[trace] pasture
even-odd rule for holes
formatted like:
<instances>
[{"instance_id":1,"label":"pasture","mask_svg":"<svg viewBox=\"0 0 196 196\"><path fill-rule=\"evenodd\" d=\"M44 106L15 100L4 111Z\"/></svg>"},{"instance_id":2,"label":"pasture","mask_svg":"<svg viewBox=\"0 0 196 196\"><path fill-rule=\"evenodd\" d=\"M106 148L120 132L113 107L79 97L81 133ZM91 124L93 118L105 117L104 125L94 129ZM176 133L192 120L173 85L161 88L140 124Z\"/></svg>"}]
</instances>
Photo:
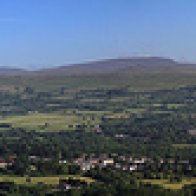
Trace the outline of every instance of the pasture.
<instances>
[{"instance_id":1,"label":"pasture","mask_svg":"<svg viewBox=\"0 0 196 196\"><path fill-rule=\"evenodd\" d=\"M170 180L160 179L145 179L141 181L145 184L147 184L157 185L161 186L166 189L177 190L181 189L186 185L196 184L196 178L183 178L181 182L172 183L168 181Z\"/></svg>"},{"instance_id":2,"label":"pasture","mask_svg":"<svg viewBox=\"0 0 196 196\"><path fill-rule=\"evenodd\" d=\"M92 126L99 122L98 121L97 119L93 120L89 119L90 118L85 117L85 120L82 116L76 115L69 115L58 113L38 113L36 114L20 115L7 117L0 120L0 124L6 123L11 125L12 127L17 128L24 128L27 130L46 131L50 131L69 130L75 130L78 124L79 125L85 125Z\"/></svg>"},{"instance_id":3,"label":"pasture","mask_svg":"<svg viewBox=\"0 0 196 196\"><path fill-rule=\"evenodd\" d=\"M76 176L70 175L66 175L68 176L55 176L37 177L25 177L7 176L1 176L0 178L0 182L13 182L20 185L34 185L40 183L46 184L49 185L57 185L59 184L59 180L63 179L67 179L70 178L75 179L89 183L91 183L95 182L95 180L91 178L87 177Z\"/></svg>"},{"instance_id":4,"label":"pasture","mask_svg":"<svg viewBox=\"0 0 196 196\"><path fill-rule=\"evenodd\" d=\"M191 148L196 148L196 144L173 144L172 146L177 149Z\"/></svg>"}]
</instances>

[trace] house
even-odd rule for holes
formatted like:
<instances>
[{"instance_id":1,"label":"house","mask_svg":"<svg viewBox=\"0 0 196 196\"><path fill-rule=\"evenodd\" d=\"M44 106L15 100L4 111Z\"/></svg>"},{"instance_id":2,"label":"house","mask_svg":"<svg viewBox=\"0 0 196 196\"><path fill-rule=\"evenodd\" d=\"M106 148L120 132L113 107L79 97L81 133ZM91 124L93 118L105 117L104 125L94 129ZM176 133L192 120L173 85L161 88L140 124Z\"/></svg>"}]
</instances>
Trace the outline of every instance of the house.
<instances>
[{"instance_id":1,"label":"house","mask_svg":"<svg viewBox=\"0 0 196 196\"><path fill-rule=\"evenodd\" d=\"M104 158L100 160L101 165L104 166L113 165L114 163L114 159L112 158Z\"/></svg>"},{"instance_id":2,"label":"house","mask_svg":"<svg viewBox=\"0 0 196 196\"><path fill-rule=\"evenodd\" d=\"M115 166L116 169L121 169L121 164L120 163L116 163Z\"/></svg>"},{"instance_id":3,"label":"house","mask_svg":"<svg viewBox=\"0 0 196 196\"><path fill-rule=\"evenodd\" d=\"M32 171L36 171L37 169L38 168L34 165L30 165L30 170Z\"/></svg>"},{"instance_id":4,"label":"house","mask_svg":"<svg viewBox=\"0 0 196 196\"><path fill-rule=\"evenodd\" d=\"M117 158L121 161L126 161L126 157L124 156L120 156Z\"/></svg>"},{"instance_id":5,"label":"house","mask_svg":"<svg viewBox=\"0 0 196 196\"><path fill-rule=\"evenodd\" d=\"M96 167L97 166L101 167L105 167L109 165L113 165L114 163L114 162L113 158L101 157L103 158L87 158L89 159L83 158L79 158L74 161L75 164L79 165L81 170L83 171L87 171L91 169Z\"/></svg>"},{"instance_id":6,"label":"house","mask_svg":"<svg viewBox=\"0 0 196 196\"><path fill-rule=\"evenodd\" d=\"M36 163L40 161L40 157L38 156L32 155L28 157L29 161L33 163Z\"/></svg>"},{"instance_id":7,"label":"house","mask_svg":"<svg viewBox=\"0 0 196 196\"><path fill-rule=\"evenodd\" d=\"M126 135L122 134L115 134L115 138L117 138L121 139L126 137Z\"/></svg>"},{"instance_id":8,"label":"house","mask_svg":"<svg viewBox=\"0 0 196 196\"><path fill-rule=\"evenodd\" d=\"M179 159L178 164L187 165L189 164L189 160L180 160Z\"/></svg>"},{"instance_id":9,"label":"house","mask_svg":"<svg viewBox=\"0 0 196 196\"><path fill-rule=\"evenodd\" d=\"M122 166L122 170L125 171L129 170L128 169L128 166L126 165L127 166Z\"/></svg>"},{"instance_id":10,"label":"house","mask_svg":"<svg viewBox=\"0 0 196 196\"><path fill-rule=\"evenodd\" d=\"M137 165L130 165L129 167L129 171L133 171L137 170L138 166L137 168Z\"/></svg>"},{"instance_id":11,"label":"house","mask_svg":"<svg viewBox=\"0 0 196 196\"><path fill-rule=\"evenodd\" d=\"M34 155L32 155L28 157L29 161L32 163L36 163L40 161L43 162L48 162L52 160L51 158L45 157L41 157Z\"/></svg>"},{"instance_id":12,"label":"house","mask_svg":"<svg viewBox=\"0 0 196 196\"><path fill-rule=\"evenodd\" d=\"M45 157L41 159L43 162L48 162L52 160L51 158Z\"/></svg>"},{"instance_id":13,"label":"house","mask_svg":"<svg viewBox=\"0 0 196 196\"><path fill-rule=\"evenodd\" d=\"M78 165L82 164L85 160L85 155L84 157L80 157L74 160L74 163Z\"/></svg>"},{"instance_id":14,"label":"house","mask_svg":"<svg viewBox=\"0 0 196 196\"><path fill-rule=\"evenodd\" d=\"M66 181L68 180L59 180L59 188L62 190L68 190L72 189L72 188L71 184Z\"/></svg>"},{"instance_id":15,"label":"house","mask_svg":"<svg viewBox=\"0 0 196 196\"><path fill-rule=\"evenodd\" d=\"M59 164L66 164L68 162L65 160L59 160Z\"/></svg>"},{"instance_id":16,"label":"house","mask_svg":"<svg viewBox=\"0 0 196 196\"><path fill-rule=\"evenodd\" d=\"M193 136L196 136L196 130L189 130L188 133Z\"/></svg>"},{"instance_id":17,"label":"house","mask_svg":"<svg viewBox=\"0 0 196 196\"><path fill-rule=\"evenodd\" d=\"M130 162L134 161L133 160L133 157L131 156L126 159Z\"/></svg>"},{"instance_id":18,"label":"house","mask_svg":"<svg viewBox=\"0 0 196 196\"><path fill-rule=\"evenodd\" d=\"M92 165L97 165L99 162L100 161L99 158L90 158L89 161Z\"/></svg>"},{"instance_id":19,"label":"house","mask_svg":"<svg viewBox=\"0 0 196 196\"><path fill-rule=\"evenodd\" d=\"M87 161L85 162L80 165L80 169L83 171L87 171L91 169L92 168L93 168L92 164L89 162Z\"/></svg>"},{"instance_id":20,"label":"house","mask_svg":"<svg viewBox=\"0 0 196 196\"><path fill-rule=\"evenodd\" d=\"M146 158L142 157L141 158L137 158L132 161L134 164L144 164L146 162Z\"/></svg>"},{"instance_id":21,"label":"house","mask_svg":"<svg viewBox=\"0 0 196 196\"><path fill-rule=\"evenodd\" d=\"M8 158L8 160L3 159L5 158L0 158L0 169L4 169L8 167L9 166L14 165L12 164L16 161L14 159L10 158Z\"/></svg>"},{"instance_id":22,"label":"house","mask_svg":"<svg viewBox=\"0 0 196 196\"><path fill-rule=\"evenodd\" d=\"M95 124L94 129L97 134L101 134L102 133L102 129L101 129L100 125L96 125Z\"/></svg>"},{"instance_id":23,"label":"house","mask_svg":"<svg viewBox=\"0 0 196 196\"><path fill-rule=\"evenodd\" d=\"M5 169L8 165L8 163L3 160L0 160L0 169Z\"/></svg>"},{"instance_id":24,"label":"house","mask_svg":"<svg viewBox=\"0 0 196 196\"><path fill-rule=\"evenodd\" d=\"M164 162L163 158L162 160L161 158L159 161L160 164L163 164Z\"/></svg>"},{"instance_id":25,"label":"house","mask_svg":"<svg viewBox=\"0 0 196 196\"><path fill-rule=\"evenodd\" d=\"M82 186L86 184L86 182L82 181L81 181L77 179L67 178L69 179L60 179L59 182L59 188L62 190L66 191L72 189L78 189Z\"/></svg>"}]
</instances>

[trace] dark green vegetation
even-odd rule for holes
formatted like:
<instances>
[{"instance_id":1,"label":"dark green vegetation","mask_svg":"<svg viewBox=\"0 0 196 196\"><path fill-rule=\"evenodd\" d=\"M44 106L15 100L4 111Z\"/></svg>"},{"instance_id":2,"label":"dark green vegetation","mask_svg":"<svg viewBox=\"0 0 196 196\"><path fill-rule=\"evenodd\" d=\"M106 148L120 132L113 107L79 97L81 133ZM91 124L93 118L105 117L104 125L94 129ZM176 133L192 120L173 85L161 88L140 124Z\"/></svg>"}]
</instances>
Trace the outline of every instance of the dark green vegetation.
<instances>
[{"instance_id":1,"label":"dark green vegetation","mask_svg":"<svg viewBox=\"0 0 196 196\"><path fill-rule=\"evenodd\" d=\"M98 154L103 153L120 153L124 154L131 153L137 155L155 156L157 154L161 156L175 155L176 153L186 155L187 148L179 149L174 146L174 144L189 144L188 156L195 152L191 145L195 145L195 138L189 130L195 130L195 112L196 108L195 101L195 97L196 87L185 87L174 90L163 90L151 92L132 92L126 89L120 89L106 90L102 89L92 90L83 90L75 93L74 97L66 99L66 95L59 95L63 92L45 93L33 93L25 92L18 94L1 93L1 116L0 125L2 138L11 138L12 135L25 140L17 145L30 142L36 146L38 141L37 137L43 139L40 145L48 143L47 147L52 148L55 146L49 144L52 140L54 144L62 145L65 154L71 154L74 156L85 153L94 153ZM52 151L47 149L45 153L49 153ZM28 137L32 138L28 142ZM78 149L73 147L78 145ZM120 133L123 137L119 138ZM153 149L156 148L156 153Z\"/></svg>"},{"instance_id":2,"label":"dark green vegetation","mask_svg":"<svg viewBox=\"0 0 196 196\"><path fill-rule=\"evenodd\" d=\"M0 172L3 176L2 181L16 181L12 178L21 179L25 183L8 184L0 184L8 188L4 191L21 195L37 195L47 193L55 195L120 195L180 195L194 195L196 171L196 137L196 67L192 65L182 66L170 60L154 58L154 65L144 64L146 59L139 60L134 67L127 59L119 70L119 61L112 70L112 60L105 73L101 72L99 68L106 66L106 62L87 72L90 65L82 67L78 65L80 72L76 69L65 73L66 68L60 68L55 71L47 70L27 75L0 77L0 159ZM61 175L65 176L76 175L81 177L64 182L47 183L43 180L38 183L32 183L38 177L47 177L49 181ZM115 162L105 168L99 162L87 169L82 169L84 164L88 165L89 159L97 157L101 160L105 157ZM137 166L137 169L129 170L129 166L135 166L133 161L127 160L131 157L145 157L147 161ZM88 179L95 179L90 183L81 181L82 176L89 177ZM75 162L79 158L83 159L81 163ZM26 176L23 178L16 178L16 176ZM72 188L65 188L64 185L68 186Z\"/></svg>"}]
</instances>

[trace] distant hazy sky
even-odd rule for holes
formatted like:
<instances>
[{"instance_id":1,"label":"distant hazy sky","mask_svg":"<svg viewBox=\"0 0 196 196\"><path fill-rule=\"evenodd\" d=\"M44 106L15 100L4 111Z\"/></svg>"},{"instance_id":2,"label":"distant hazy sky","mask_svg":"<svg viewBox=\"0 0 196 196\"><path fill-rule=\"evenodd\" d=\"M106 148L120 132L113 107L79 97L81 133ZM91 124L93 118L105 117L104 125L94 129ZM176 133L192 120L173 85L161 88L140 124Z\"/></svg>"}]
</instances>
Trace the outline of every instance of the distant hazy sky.
<instances>
[{"instance_id":1,"label":"distant hazy sky","mask_svg":"<svg viewBox=\"0 0 196 196\"><path fill-rule=\"evenodd\" d=\"M196 0L0 0L0 66L14 66L32 68L60 65L104 58L113 58L127 56L141 56L146 55L159 56L163 56L190 61L196 61Z\"/></svg>"}]
</instances>

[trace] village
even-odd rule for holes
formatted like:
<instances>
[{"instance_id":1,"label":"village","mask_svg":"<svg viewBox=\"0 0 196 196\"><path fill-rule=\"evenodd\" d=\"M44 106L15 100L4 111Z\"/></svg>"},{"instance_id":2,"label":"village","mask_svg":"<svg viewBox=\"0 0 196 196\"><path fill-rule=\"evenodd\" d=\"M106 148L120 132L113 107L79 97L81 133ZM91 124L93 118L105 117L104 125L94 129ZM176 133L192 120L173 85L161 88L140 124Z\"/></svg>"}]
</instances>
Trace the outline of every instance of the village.
<instances>
[{"instance_id":1,"label":"village","mask_svg":"<svg viewBox=\"0 0 196 196\"><path fill-rule=\"evenodd\" d=\"M140 171L140 172L145 171L157 171L176 170L176 171L180 169L184 171L191 171L194 164L195 164L195 160L182 159L178 159L169 158L165 159L161 158L155 160L151 158L143 156L139 157L127 156L120 155L122 156L109 156L104 154L97 157L84 155L80 157L70 160L63 159L60 154L58 161L58 165L77 166L77 171L85 172L95 168L103 169L108 167L114 170L129 171L129 172ZM28 158L28 162L32 170L36 171L38 168L35 166L39 163L52 163L54 162L53 158L47 157L42 157L34 155L30 155ZM0 160L0 170L12 169L17 160L17 155L9 155L6 159L1 157Z\"/></svg>"}]
</instances>

